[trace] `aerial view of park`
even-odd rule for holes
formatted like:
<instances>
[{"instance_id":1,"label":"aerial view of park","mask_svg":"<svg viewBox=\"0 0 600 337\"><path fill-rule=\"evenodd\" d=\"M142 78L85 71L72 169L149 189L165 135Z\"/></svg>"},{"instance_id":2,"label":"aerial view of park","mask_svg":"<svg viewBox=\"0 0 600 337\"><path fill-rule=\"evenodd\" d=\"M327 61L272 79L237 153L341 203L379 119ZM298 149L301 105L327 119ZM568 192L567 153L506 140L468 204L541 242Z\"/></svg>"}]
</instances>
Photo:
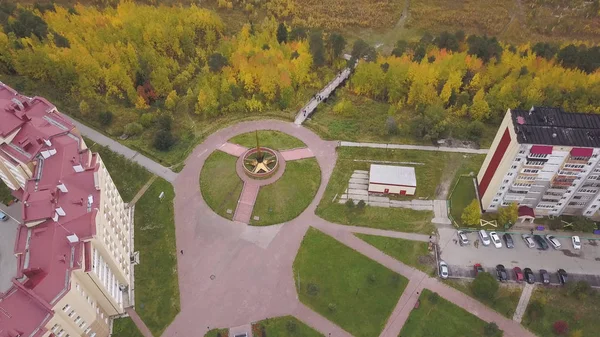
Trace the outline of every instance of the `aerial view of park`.
<instances>
[{"instance_id":1,"label":"aerial view of park","mask_svg":"<svg viewBox=\"0 0 600 337\"><path fill-rule=\"evenodd\" d=\"M194 337L466 337L591 337L600 336L600 188L600 0L6 0L0 4L0 272L0 337Z\"/></svg>"}]
</instances>

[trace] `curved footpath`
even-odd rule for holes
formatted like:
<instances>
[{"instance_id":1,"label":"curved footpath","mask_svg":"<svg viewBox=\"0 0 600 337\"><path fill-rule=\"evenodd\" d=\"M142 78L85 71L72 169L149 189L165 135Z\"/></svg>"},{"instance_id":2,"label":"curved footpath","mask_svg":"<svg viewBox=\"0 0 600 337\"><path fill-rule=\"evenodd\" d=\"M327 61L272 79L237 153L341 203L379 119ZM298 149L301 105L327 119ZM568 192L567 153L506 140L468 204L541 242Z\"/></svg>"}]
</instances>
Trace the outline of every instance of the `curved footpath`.
<instances>
[{"instance_id":1,"label":"curved footpath","mask_svg":"<svg viewBox=\"0 0 600 337\"><path fill-rule=\"evenodd\" d=\"M178 175L150 160L139 163L156 174L170 178L176 191L174 203L178 251L182 249L186 255L178 255L178 264L181 305L181 311L162 336L169 337L202 336L208 329L240 326L267 318L291 314L327 336L343 337L351 335L298 301L295 287L292 265L304 235L310 225L317 228L357 251L408 278L409 283L380 336L395 337L399 334L422 289L428 288L487 322L495 321L504 332L505 337L526 337L534 335L519 324L497 313L481 303L427 275L394 259L354 236L353 232L427 241L429 237L424 235L334 224L315 216L315 211L328 183L337 159L335 148L339 142L324 141L311 131L292 123L271 120L240 123L216 132L199 145L187 159L183 170ZM199 178L202 166L209 154L220 147L235 135L261 129L277 130L301 139L316 157L321 169L321 184L313 201L299 217L287 223L266 227L254 227L222 218L212 211L201 197ZM112 144L105 144L97 137L90 138L117 151L119 146Z\"/></svg>"}]
</instances>

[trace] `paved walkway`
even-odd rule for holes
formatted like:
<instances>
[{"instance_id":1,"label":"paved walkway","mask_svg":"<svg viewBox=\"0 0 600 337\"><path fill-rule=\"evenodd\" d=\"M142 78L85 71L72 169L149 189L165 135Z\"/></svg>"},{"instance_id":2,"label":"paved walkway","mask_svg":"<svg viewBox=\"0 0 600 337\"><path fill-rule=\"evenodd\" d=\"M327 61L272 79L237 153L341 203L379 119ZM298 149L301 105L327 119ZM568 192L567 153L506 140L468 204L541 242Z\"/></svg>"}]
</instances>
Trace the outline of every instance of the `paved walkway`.
<instances>
[{"instance_id":1,"label":"paved walkway","mask_svg":"<svg viewBox=\"0 0 600 337\"><path fill-rule=\"evenodd\" d=\"M70 117L66 117L69 118L81 133L88 138L101 145L109 147L112 151L120 154L144 167L151 172L163 178L171 183L175 181L177 174L170 169L161 165L141 154L127 147L89 127L77 121ZM91 146L91 143L86 145Z\"/></svg>"},{"instance_id":2,"label":"paved walkway","mask_svg":"<svg viewBox=\"0 0 600 337\"><path fill-rule=\"evenodd\" d=\"M351 73L351 68L346 68L342 71L331 81L304 106L298 113L295 120L295 124L300 125L310 116L321 102L329 97L333 91L349 77Z\"/></svg>"},{"instance_id":3,"label":"paved walkway","mask_svg":"<svg viewBox=\"0 0 600 337\"><path fill-rule=\"evenodd\" d=\"M453 152L463 153L482 154L487 154L490 149L476 149L456 147L442 147L417 145L397 144L368 143L364 143L341 141L339 146L346 147L365 147L372 148L395 149L418 150L430 151Z\"/></svg>"},{"instance_id":4,"label":"paved walkway","mask_svg":"<svg viewBox=\"0 0 600 337\"><path fill-rule=\"evenodd\" d=\"M516 322L521 323L522 319L527 307L533 291L534 289L534 285L527 283L526 283L520 297L517 307L513 316L513 320Z\"/></svg>"},{"instance_id":5,"label":"paved walkway","mask_svg":"<svg viewBox=\"0 0 600 337\"><path fill-rule=\"evenodd\" d=\"M226 142L218 148L220 150L231 155L238 157L248 150L247 148L240 145L227 142Z\"/></svg>"},{"instance_id":6,"label":"paved walkway","mask_svg":"<svg viewBox=\"0 0 600 337\"><path fill-rule=\"evenodd\" d=\"M128 307L130 308L125 308L125 312L127 313L144 337L153 337L153 335L149 329L137 313L132 307Z\"/></svg>"},{"instance_id":7,"label":"paved walkway","mask_svg":"<svg viewBox=\"0 0 600 337\"><path fill-rule=\"evenodd\" d=\"M221 130L210 136L192 152L174 183L176 193L174 202L177 244L177 250L184 249L187 254L178 256L181 311L164 333L164 337L196 336L199 327L235 327L268 318L286 315L294 315L328 336L349 336L346 332L304 306L298 301L292 268L293 262L302 240L309 226L314 226L364 255L407 277L410 281L406 294L401 297L381 336L397 336L400 331L421 288L429 288L487 321L495 321L505 332L505 336L524 337L534 336L515 322L507 319L480 303L413 268L403 264L354 236L353 231L377 235L387 235L425 241L428 236L417 234L401 233L333 224L315 216L315 210L322 197L336 162L336 142L323 141L311 131L293 124L277 121L242 122ZM266 129L284 132L302 140L313 152L321 168L321 184L313 201L299 217L284 224L265 228L248 226L240 222L230 221L215 214L205 203L198 187L198 176L207 157L233 136L257 129Z\"/></svg>"},{"instance_id":8,"label":"paved walkway","mask_svg":"<svg viewBox=\"0 0 600 337\"><path fill-rule=\"evenodd\" d=\"M448 212L447 201L445 200L434 200L433 204L434 208L434 219L432 219L432 222L436 224L443 224L452 225L451 221L448 216Z\"/></svg>"},{"instance_id":9,"label":"paved walkway","mask_svg":"<svg viewBox=\"0 0 600 337\"><path fill-rule=\"evenodd\" d=\"M280 152L283 158L287 161L297 160L302 159L315 157L312 151L308 148L297 148L299 149L295 149L283 151Z\"/></svg>"},{"instance_id":10,"label":"paved walkway","mask_svg":"<svg viewBox=\"0 0 600 337\"><path fill-rule=\"evenodd\" d=\"M131 208L131 206L136 204L138 200L142 197L152 184L157 178L157 176L155 175L153 175L138 192L134 197L128 204Z\"/></svg>"},{"instance_id":11,"label":"paved walkway","mask_svg":"<svg viewBox=\"0 0 600 337\"><path fill-rule=\"evenodd\" d=\"M249 225L253 209L260 187L261 186L248 181L244 183L244 184L233 219L236 221Z\"/></svg>"}]
</instances>

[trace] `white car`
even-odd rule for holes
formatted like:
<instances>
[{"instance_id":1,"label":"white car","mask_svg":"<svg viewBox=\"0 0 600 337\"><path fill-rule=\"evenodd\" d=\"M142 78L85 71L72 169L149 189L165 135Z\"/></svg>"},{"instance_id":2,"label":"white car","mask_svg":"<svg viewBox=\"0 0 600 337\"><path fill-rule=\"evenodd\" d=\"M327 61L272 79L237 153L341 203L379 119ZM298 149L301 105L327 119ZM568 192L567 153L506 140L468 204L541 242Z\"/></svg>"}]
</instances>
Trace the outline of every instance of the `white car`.
<instances>
[{"instance_id":1,"label":"white car","mask_svg":"<svg viewBox=\"0 0 600 337\"><path fill-rule=\"evenodd\" d=\"M491 238L492 243L493 243L496 248L502 248L502 246L503 246L501 241L500 238L496 232L490 232L489 234Z\"/></svg>"},{"instance_id":2,"label":"white car","mask_svg":"<svg viewBox=\"0 0 600 337\"><path fill-rule=\"evenodd\" d=\"M490 245L491 241L490 242L490 237L486 231L482 229L482 230L479 231L479 235L481 239L482 244L485 246L486 246Z\"/></svg>"},{"instance_id":3,"label":"white car","mask_svg":"<svg viewBox=\"0 0 600 337\"><path fill-rule=\"evenodd\" d=\"M449 271L447 263L443 262L445 261L440 261L439 263L439 267L440 277L443 279L447 279L449 275Z\"/></svg>"},{"instance_id":4,"label":"white car","mask_svg":"<svg viewBox=\"0 0 600 337\"><path fill-rule=\"evenodd\" d=\"M552 245L554 249L559 249L561 248L561 244L555 236L551 235L546 235L546 240Z\"/></svg>"},{"instance_id":5,"label":"white car","mask_svg":"<svg viewBox=\"0 0 600 337\"><path fill-rule=\"evenodd\" d=\"M576 250L580 250L581 248L581 242L579 237L577 236L572 236L572 240L573 248Z\"/></svg>"}]
</instances>

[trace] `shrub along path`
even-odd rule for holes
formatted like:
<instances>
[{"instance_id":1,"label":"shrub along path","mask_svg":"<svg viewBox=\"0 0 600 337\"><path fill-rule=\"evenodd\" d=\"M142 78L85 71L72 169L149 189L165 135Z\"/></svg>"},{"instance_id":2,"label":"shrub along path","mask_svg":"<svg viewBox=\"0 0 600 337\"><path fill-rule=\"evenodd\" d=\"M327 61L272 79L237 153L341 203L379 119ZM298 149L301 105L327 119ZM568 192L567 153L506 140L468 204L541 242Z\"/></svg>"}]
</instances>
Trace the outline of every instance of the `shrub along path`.
<instances>
[{"instance_id":1,"label":"shrub along path","mask_svg":"<svg viewBox=\"0 0 600 337\"><path fill-rule=\"evenodd\" d=\"M338 332L342 329L316 313L302 313L302 306L297 298L292 265L302 240L309 226L313 226L351 248L409 279L409 284L387 320L382 336L397 336L411 308L417 292L426 287L486 321L495 321L505 332L505 336L524 337L534 336L517 323L504 317L464 294L447 286L417 270L405 265L355 237L351 232L354 227L333 224L316 216L315 209L323 195L336 161L336 142L323 141L313 132L290 123L276 121L243 122L221 130L208 137L188 158L185 166L174 181L175 193L174 205L178 251L183 250L185 254L177 254L181 297L181 311L162 336L168 337L197 335L214 328L239 326L267 318L293 314L305 323L326 335ZM206 157L233 136L257 129L281 131L300 139L312 150L321 169L321 182L315 198L304 212L297 218L283 225L264 227L254 227L225 219L214 213L203 200L197 182ZM206 331L198 331L198 327L205 327Z\"/></svg>"}]
</instances>

